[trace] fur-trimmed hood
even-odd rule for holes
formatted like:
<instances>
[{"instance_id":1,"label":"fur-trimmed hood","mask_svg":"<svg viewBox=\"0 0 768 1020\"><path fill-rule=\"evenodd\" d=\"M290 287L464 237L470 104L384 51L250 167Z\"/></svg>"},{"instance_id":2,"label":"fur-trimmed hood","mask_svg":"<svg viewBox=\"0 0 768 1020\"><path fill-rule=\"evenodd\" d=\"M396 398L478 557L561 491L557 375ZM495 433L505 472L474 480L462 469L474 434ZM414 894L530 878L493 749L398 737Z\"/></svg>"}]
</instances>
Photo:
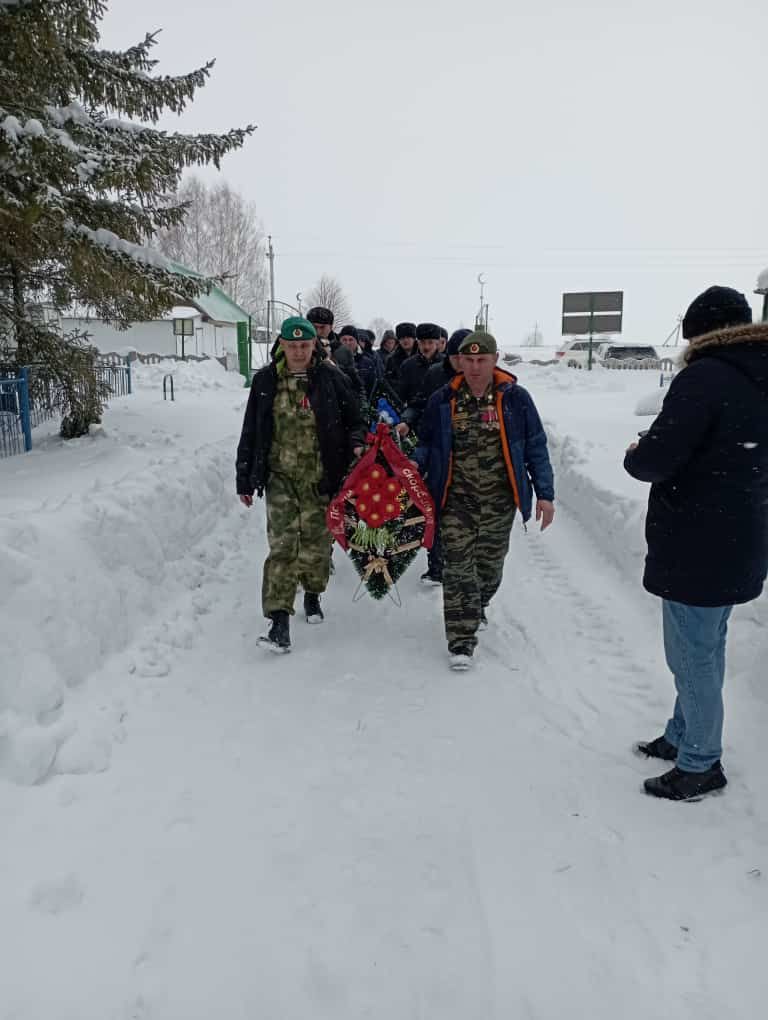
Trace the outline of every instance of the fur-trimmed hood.
<instances>
[{"instance_id":1,"label":"fur-trimmed hood","mask_svg":"<svg viewBox=\"0 0 768 1020\"><path fill-rule=\"evenodd\" d=\"M689 364L704 354L712 353L714 348L728 349L738 345L751 344L768 344L768 323L753 323L714 331L700 336L691 341L683 356L684 362ZM768 345L765 351L768 358Z\"/></svg>"}]
</instances>

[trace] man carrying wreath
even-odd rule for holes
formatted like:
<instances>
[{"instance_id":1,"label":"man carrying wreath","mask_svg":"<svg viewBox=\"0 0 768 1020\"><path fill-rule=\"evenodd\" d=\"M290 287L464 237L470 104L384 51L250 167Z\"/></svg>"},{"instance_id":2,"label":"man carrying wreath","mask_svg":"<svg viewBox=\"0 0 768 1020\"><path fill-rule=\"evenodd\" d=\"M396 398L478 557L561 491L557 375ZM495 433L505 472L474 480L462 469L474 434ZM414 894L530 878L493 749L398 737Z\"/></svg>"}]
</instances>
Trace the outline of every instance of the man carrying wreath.
<instances>
[{"instance_id":1,"label":"man carrying wreath","mask_svg":"<svg viewBox=\"0 0 768 1020\"><path fill-rule=\"evenodd\" d=\"M536 497L536 519L544 530L554 521L554 484L546 437L532 398L514 376L497 368L498 350L495 338L490 333L477 331L466 336L459 348L460 372L430 398L419 427L419 445L413 455L428 484L439 518L444 561L443 574L444 623L452 669L470 669L479 631L487 625L486 609L500 586L513 520L519 510L525 524L531 516L534 492Z\"/></svg>"}]
</instances>

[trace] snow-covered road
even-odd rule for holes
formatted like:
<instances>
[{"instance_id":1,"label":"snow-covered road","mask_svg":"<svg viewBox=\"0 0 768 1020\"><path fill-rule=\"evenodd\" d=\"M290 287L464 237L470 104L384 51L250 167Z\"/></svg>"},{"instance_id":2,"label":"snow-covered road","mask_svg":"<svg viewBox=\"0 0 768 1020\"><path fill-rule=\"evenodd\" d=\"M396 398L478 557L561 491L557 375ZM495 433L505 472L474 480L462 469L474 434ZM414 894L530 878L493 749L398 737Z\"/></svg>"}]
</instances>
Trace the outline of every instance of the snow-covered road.
<instances>
[{"instance_id":1,"label":"snow-covered road","mask_svg":"<svg viewBox=\"0 0 768 1020\"><path fill-rule=\"evenodd\" d=\"M579 1015L601 1018L756 1016L759 1012L766 883L755 870L765 852L765 812L736 769L727 797L682 807L646 800L637 790L652 768L629 753L632 740L655 735L670 703L656 629L648 608L583 539L565 512L546 536L516 530L506 575L476 671L459 677L446 669L437 592L418 589L415 567L402 583L404 608L350 600L355 576L339 555L323 628L295 621L295 651L275 660L256 649L261 515L251 515L252 549L233 549L234 509L190 556L188 593L168 606L130 649L113 658L83 693L111 716L118 739L110 770L87 780L69 775L38 789L34 806L21 790L9 834L16 849L5 868L4 928L14 934L3 950L2 1020L55 1016L58 1020L242 1018L544 1018Z\"/></svg>"},{"instance_id":2,"label":"snow-covered road","mask_svg":"<svg viewBox=\"0 0 768 1020\"><path fill-rule=\"evenodd\" d=\"M643 1019L752 1020L763 1012L768 813L761 786L768 705L747 652L764 634L756 608L737 613L728 696L727 793L697 804L673 805L642 796L641 780L659 768L632 755L632 741L657 735L671 706L671 683L662 659L657 603L642 593L636 572L622 573L614 551L638 523L636 505L590 487L578 438L556 439L562 497L556 525L544 535L516 524L503 587L493 605L475 671L458 676L447 669L438 592L418 586L419 560L400 583L404 606L351 601L357 578L338 551L323 627L310 627L295 617L293 654L276 659L258 650L260 569L264 551L263 509L245 511L230 494L232 439L242 408L242 390L195 391L175 410L160 403L153 389L114 408L105 439L52 451L15 468L23 482L0 515L15 595L3 610L20 628L3 636L25 685L0 678L0 773L14 780L0 783L0 1020L374 1020ZM41 468L63 459L80 468L46 488ZM88 676L76 685L78 653Z\"/></svg>"}]
</instances>

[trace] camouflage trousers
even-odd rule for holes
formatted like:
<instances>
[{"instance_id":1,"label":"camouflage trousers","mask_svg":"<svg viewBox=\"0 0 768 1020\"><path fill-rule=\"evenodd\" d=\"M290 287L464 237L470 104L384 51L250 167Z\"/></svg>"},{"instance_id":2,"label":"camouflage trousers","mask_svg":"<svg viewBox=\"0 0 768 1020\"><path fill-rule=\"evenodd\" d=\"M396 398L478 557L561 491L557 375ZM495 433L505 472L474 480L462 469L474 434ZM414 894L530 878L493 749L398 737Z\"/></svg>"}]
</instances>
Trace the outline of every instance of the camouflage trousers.
<instances>
[{"instance_id":1,"label":"camouflage trousers","mask_svg":"<svg viewBox=\"0 0 768 1020\"><path fill-rule=\"evenodd\" d=\"M440 529L443 558L443 590L445 631L449 649L461 645L473 648L477 645L477 632L483 609L488 605L500 586L516 509L513 505L497 510L458 498L450 498L441 518Z\"/></svg>"},{"instance_id":2,"label":"camouflage trousers","mask_svg":"<svg viewBox=\"0 0 768 1020\"><path fill-rule=\"evenodd\" d=\"M266 491L268 555L263 568L262 602L265 617L276 610L285 610L292 614L297 588L300 584L305 591L319 594L325 591L329 580L331 547L325 516L328 499L318 493L316 486L304 485L284 475L272 473Z\"/></svg>"}]
</instances>

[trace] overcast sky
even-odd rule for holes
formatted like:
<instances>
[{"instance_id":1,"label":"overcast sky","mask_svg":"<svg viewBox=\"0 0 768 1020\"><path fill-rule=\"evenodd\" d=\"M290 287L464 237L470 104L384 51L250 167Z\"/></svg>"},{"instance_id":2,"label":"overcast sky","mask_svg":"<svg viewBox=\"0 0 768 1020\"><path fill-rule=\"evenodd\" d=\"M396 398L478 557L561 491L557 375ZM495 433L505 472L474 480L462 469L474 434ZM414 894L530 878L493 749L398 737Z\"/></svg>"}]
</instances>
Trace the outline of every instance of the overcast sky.
<instances>
[{"instance_id":1,"label":"overcast sky","mask_svg":"<svg viewBox=\"0 0 768 1020\"><path fill-rule=\"evenodd\" d=\"M249 0L113 0L102 30L104 45L126 47L148 30L163 29L157 52L162 73L179 73L216 57L212 79L177 125L184 130L220 130L252 122L259 127L243 151L225 160L222 174L256 204L276 247L277 296L292 303L326 271L340 278L358 323L366 325L373 316L471 326L478 303L477 273L485 272L493 332L509 343L519 342L537 321L550 344L558 341L562 290L624 289L626 339L662 342L693 295L715 282L747 291L757 311L760 302L752 293L758 272L768 264L768 5L754 0L581 0L577 4L548 0L391 0L373 5L360 0L253 2Z\"/></svg>"}]
</instances>

